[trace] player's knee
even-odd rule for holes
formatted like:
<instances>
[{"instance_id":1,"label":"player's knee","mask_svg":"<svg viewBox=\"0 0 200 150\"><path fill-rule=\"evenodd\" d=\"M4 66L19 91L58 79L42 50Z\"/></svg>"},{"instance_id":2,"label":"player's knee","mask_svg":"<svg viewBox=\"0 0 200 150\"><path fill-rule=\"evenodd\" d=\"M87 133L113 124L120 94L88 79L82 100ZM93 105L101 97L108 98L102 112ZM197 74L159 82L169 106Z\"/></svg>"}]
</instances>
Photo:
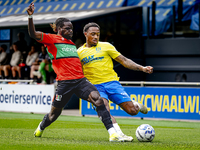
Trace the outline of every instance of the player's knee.
<instances>
[{"instance_id":1,"label":"player's knee","mask_svg":"<svg viewBox=\"0 0 200 150\"><path fill-rule=\"evenodd\" d=\"M96 107L100 106L100 105L104 104L103 99L101 98L99 93L97 92L99 91L93 91L93 93L92 91L90 95L93 102Z\"/></svg>"},{"instance_id":2,"label":"player's knee","mask_svg":"<svg viewBox=\"0 0 200 150\"><path fill-rule=\"evenodd\" d=\"M99 96L97 100L96 99L95 104L97 107L103 105L104 104L103 99Z\"/></svg>"},{"instance_id":3,"label":"player's knee","mask_svg":"<svg viewBox=\"0 0 200 150\"><path fill-rule=\"evenodd\" d=\"M100 106L104 104L103 99L99 96L95 96L97 97L93 97L94 103L94 104L96 107Z\"/></svg>"}]
</instances>

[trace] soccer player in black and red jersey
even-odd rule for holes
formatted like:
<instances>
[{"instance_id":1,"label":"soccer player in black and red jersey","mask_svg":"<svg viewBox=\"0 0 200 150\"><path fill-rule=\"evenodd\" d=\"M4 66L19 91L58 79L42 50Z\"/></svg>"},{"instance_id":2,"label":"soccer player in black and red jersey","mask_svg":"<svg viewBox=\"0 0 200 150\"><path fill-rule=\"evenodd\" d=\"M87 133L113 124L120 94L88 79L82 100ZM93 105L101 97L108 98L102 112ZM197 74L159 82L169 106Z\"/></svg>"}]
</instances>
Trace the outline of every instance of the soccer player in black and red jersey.
<instances>
[{"instance_id":1,"label":"soccer player in black and red jersey","mask_svg":"<svg viewBox=\"0 0 200 150\"><path fill-rule=\"evenodd\" d=\"M110 136L109 139L111 141L126 141L123 137L119 136L113 127L110 115L104 104L103 100L100 95L95 86L92 85L84 76L82 69L81 63L78 56L77 51L75 44L71 40L73 33L73 26L71 22L66 18L59 18L54 22L56 23L51 26L57 34L47 34L36 30L34 25L32 16L34 12L34 3L32 2L27 9L27 12L29 16L28 23L28 27L29 35L33 38L39 42L44 44L47 48L47 51L52 61L53 68L57 76L56 80L58 83L54 98L52 104L50 112L44 116L43 120L40 123L34 133L35 137L41 137L44 130L47 127L57 119L61 113L63 108L71 98L72 94L76 94L77 96L90 102L97 107L97 112L105 126Z\"/></svg>"}]
</instances>

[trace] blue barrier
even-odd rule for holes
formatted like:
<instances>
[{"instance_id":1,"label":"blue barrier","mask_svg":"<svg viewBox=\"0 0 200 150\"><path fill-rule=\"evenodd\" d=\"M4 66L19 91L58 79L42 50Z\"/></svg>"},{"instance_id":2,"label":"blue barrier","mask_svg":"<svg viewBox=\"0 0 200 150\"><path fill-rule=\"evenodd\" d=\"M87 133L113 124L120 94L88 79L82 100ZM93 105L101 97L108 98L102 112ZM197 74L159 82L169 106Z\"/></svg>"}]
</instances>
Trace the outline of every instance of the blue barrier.
<instances>
[{"instance_id":1,"label":"blue barrier","mask_svg":"<svg viewBox=\"0 0 200 150\"><path fill-rule=\"evenodd\" d=\"M145 115L141 113L137 113L139 114L133 117L137 117L158 118L171 119L179 119L196 120L200 120L200 103L199 99L200 95L200 88L179 88L155 87L157 88L151 87L125 87L125 91L127 92L131 99L143 104L148 107L149 112ZM97 114L93 109L91 104L86 101L82 100L80 100L80 111L82 115L95 115ZM132 117L129 115L118 106L111 102L109 102L111 115L115 116L128 117Z\"/></svg>"}]
</instances>

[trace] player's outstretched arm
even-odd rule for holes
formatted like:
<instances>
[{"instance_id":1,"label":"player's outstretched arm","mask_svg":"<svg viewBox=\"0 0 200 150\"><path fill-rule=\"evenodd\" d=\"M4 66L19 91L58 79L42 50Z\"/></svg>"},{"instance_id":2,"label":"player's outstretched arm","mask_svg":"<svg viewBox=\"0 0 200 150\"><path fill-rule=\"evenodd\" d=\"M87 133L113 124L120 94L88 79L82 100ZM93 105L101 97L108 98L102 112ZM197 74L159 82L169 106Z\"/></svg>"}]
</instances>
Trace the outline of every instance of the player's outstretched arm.
<instances>
[{"instance_id":1,"label":"player's outstretched arm","mask_svg":"<svg viewBox=\"0 0 200 150\"><path fill-rule=\"evenodd\" d=\"M34 12L34 3L33 2L28 6L27 10L28 16L29 14L28 21L28 30L30 37L35 38L33 39L40 40L41 38L41 32L37 31L35 31L35 27L33 23L33 19L32 16Z\"/></svg>"},{"instance_id":2,"label":"player's outstretched arm","mask_svg":"<svg viewBox=\"0 0 200 150\"><path fill-rule=\"evenodd\" d=\"M149 66L145 66L145 67L138 64L122 55L121 55L116 58L114 59L125 67L132 70L138 71L142 71L146 73L150 73L149 74L153 73L153 67Z\"/></svg>"}]
</instances>

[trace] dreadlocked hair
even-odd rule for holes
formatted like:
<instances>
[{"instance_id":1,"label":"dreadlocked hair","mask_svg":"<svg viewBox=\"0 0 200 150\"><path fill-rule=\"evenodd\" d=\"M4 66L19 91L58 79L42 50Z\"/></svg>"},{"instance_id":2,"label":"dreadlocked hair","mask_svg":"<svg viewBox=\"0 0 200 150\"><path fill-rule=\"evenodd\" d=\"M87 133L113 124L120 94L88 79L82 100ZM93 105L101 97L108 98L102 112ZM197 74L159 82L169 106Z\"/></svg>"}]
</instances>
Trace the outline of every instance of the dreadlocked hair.
<instances>
[{"instance_id":1,"label":"dreadlocked hair","mask_svg":"<svg viewBox=\"0 0 200 150\"><path fill-rule=\"evenodd\" d=\"M57 28L59 27L63 27L64 26L64 22L70 22L70 20L66 18L58 18L55 22L55 23L50 24L50 25L54 32L58 32Z\"/></svg>"},{"instance_id":2,"label":"dreadlocked hair","mask_svg":"<svg viewBox=\"0 0 200 150\"><path fill-rule=\"evenodd\" d=\"M95 22L91 22L91 23L86 24L83 29L83 33L89 31L87 30L91 27L95 27L99 28L100 31L100 26L96 23Z\"/></svg>"}]
</instances>

